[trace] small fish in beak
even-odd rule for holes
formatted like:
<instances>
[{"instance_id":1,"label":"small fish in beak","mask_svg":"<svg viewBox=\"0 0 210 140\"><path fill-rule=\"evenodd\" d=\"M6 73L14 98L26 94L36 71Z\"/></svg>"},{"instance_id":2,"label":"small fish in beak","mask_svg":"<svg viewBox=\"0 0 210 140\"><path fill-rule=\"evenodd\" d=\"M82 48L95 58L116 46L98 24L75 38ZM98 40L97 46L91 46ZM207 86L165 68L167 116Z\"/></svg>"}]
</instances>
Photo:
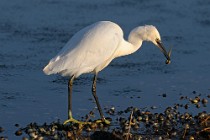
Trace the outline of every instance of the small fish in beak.
<instances>
[{"instance_id":1,"label":"small fish in beak","mask_svg":"<svg viewBox=\"0 0 210 140\"><path fill-rule=\"evenodd\" d=\"M169 52L167 52L160 40L161 39L156 39L157 46L164 55L166 58L167 59L165 63L168 64L170 64L170 57L172 49L170 48Z\"/></svg>"},{"instance_id":2,"label":"small fish in beak","mask_svg":"<svg viewBox=\"0 0 210 140\"><path fill-rule=\"evenodd\" d=\"M169 59L171 55L172 49L172 47L171 47L168 53ZM170 58L169 61L168 58L165 62L166 64L170 64L171 62Z\"/></svg>"}]
</instances>

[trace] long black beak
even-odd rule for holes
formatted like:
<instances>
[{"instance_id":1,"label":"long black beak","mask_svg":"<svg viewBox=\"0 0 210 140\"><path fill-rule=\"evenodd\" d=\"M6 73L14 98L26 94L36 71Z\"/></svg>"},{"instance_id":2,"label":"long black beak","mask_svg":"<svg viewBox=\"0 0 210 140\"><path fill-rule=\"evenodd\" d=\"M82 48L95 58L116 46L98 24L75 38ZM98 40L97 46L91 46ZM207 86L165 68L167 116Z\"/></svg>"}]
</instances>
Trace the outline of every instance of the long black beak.
<instances>
[{"instance_id":1,"label":"long black beak","mask_svg":"<svg viewBox=\"0 0 210 140\"><path fill-rule=\"evenodd\" d=\"M169 52L167 52L160 40L156 40L157 46L159 48L166 58L169 63L171 59L170 60L171 48Z\"/></svg>"}]
</instances>

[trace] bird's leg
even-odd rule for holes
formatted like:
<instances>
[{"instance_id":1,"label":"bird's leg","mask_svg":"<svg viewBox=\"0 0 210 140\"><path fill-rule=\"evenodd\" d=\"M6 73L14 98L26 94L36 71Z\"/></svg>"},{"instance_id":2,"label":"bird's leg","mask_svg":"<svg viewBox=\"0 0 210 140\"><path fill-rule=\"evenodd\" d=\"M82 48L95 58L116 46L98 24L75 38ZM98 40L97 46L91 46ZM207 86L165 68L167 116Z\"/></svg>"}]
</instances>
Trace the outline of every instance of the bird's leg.
<instances>
[{"instance_id":1,"label":"bird's leg","mask_svg":"<svg viewBox=\"0 0 210 140\"><path fill-rule=\"evenodd\" d=\"M71 76L73 77L69 80L68 85L68 119L71 119L72 117L72 89L74 78L74 76Z\"/></svg>"},{"instance_id":2,"label":"bird's leg","mask_svg":"<svg viewBox=\"0 0 210 140\"><path fill-rule=\"evenodd\" d=\"M93 95L98 109L101 117L101 120L95 121L99 123L100 122L102 122L100 121L107 123L105 124L110 124L110 121L106 120L103 114L101 107L99 103L98 98L96 94L96 88L97 74L95 74L93 80L92 89L92 93Z\"/></svg>"},{"instance_id":3,"label":"bird's leg","mask_svg":"<svg viewBox=\"0 0 210 140\"><path fill-rule=\"evenodd\" d=\"M69 78L68 87L68 120L65 121L64 124L68 124L67 123L72 121L73 117L72 116L72 100L71 102L72 98L72 89L74 78L74 76L72 76L70 80Z\"/></svg>"},{"instance_id":4,"label":"bird's leg","mask_svg":"<svg viewBox=\"0 0 210 140\"><path fill-rule=\"evenodd\" d=\"M101 107L99 103L98 98L96 94L96 87L97 75L94 75L94 77L92 87L92 93L93 95L98 109L102 120L106 119L105 118L102 111Z\"/></svg>"},{"instance_id":5,"label":"bird's leg","mask_svg":"<svg viewBox=\"0 0 210 140\"><path fill-rule=\"evenodd\" d=\"M68 121L67 119L64 123L65 126L65 124L73 122L73 123L84 124L89 124L89 122L85 122L79 121L73 118L72 113L72 92L73 82L75 78L76 77L72 76L68 83Z\"/></svg>"}]
</instances>

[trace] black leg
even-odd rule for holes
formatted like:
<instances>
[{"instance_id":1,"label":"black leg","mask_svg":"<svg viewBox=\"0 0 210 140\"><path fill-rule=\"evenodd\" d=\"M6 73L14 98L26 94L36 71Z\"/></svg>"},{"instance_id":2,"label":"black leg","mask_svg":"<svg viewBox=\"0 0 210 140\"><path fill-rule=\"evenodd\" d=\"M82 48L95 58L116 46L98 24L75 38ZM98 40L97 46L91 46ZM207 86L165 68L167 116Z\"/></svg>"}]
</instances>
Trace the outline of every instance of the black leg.
<instances>
[{"instance_id":1,"label":"black leg","mask_svg":"<svg viewBox=\"0 0 210 140\"><path fill-rule=\"evenodd\" d=\"M72 76L68 83L68 119L72 118L72 89L74 78L74 76Z\"/></svg>"},{"instance_id":2,"label":"black leg","mask_svg":"<svg viewBox=\"0 0 210 140\"><path fill-rule=\"evenodd\" d=\"M96 94L96 86L97 74L95 74L93 80L92 89L92 93L93 95L98 109L102 120L105 121L105 118L102 111L101 107L99 103L98 98Z\"/></svg>"}]
</instances>

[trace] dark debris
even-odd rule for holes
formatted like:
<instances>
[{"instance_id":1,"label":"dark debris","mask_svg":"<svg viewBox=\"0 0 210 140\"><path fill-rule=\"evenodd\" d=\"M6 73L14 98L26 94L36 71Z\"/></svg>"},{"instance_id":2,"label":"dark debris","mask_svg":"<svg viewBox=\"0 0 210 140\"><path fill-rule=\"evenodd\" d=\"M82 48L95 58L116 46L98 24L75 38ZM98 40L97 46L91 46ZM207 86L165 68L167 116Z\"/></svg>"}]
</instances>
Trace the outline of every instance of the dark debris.
<instances>
[{"instance_id":1,"label":"dark debris","mask_svg":"<svg viewBox=\"0 0 210 140\"><path fill-rule=\"evenodd\" d=\"M91 124L80 125L82 124L71 123L64 125L59 121L53 122L49 124L45 123L39 126L37 123L31 123L26 126L21 128L18 124L18 129L15 133L18 137L22 136L22 139L44 139L63 140L67 139L72 140L76 139L87 140L122 140L127 139L131 140L158 139L191 139L189 140L198 139L210 139L210 116L209 112L204 111L197 114L187 113L188 107L203 104L207 104L208 100L196 95L192 98L186 97L180 97L180 99L186 101L185 106L177 103L172 107L168 107L161 113L153 113L149 111L144 111L136 107L129 107L125 110L117 111L114 107L106 108L106 113L113 117L118 119L113 120L110 126L103 123L95 123L93 120ZM88 119L91 123L90 115L94 116L94 112L91 110ZM185 108L186 112L181 112L178 110L182 107ZM200 108L205 106L199 106ZM196 92L193 93L196 94Z\"/></svg>"}]
</instances>

